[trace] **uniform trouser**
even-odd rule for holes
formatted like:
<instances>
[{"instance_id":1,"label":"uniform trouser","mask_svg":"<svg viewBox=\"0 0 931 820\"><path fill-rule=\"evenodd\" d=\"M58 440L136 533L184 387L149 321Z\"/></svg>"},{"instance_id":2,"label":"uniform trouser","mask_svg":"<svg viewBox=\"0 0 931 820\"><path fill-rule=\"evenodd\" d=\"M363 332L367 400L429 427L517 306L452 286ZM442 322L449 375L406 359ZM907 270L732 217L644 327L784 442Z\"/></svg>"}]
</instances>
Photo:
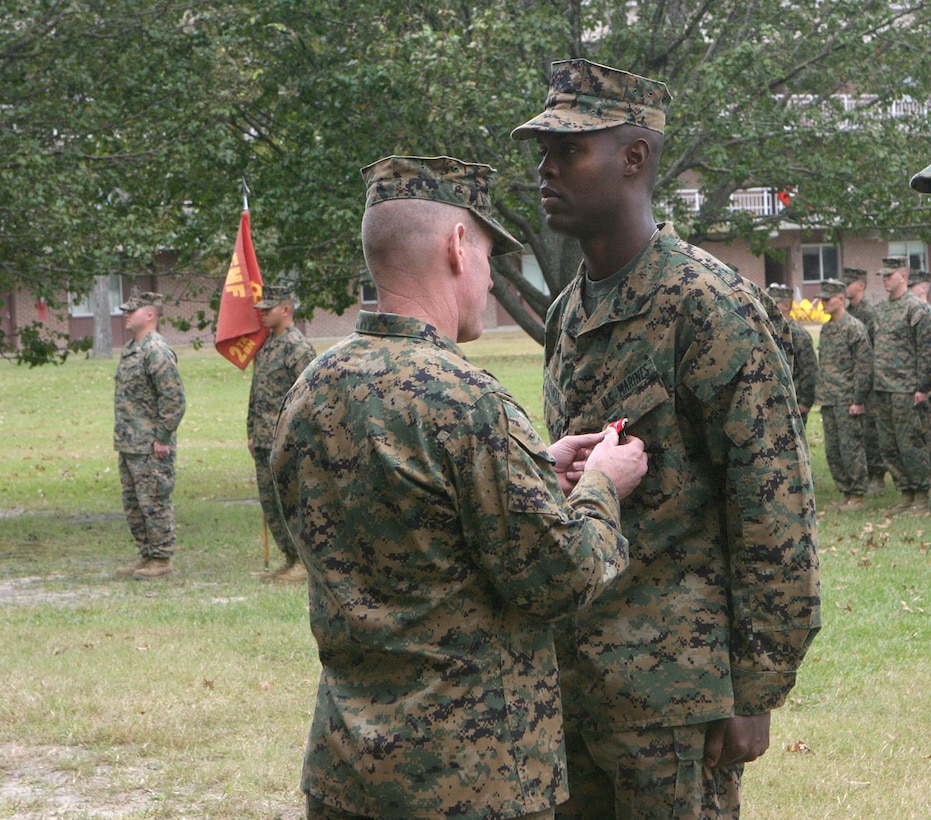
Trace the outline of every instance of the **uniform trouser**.
<instances>
[{"instance_id":1,"label":"uniform trouser","mask_svg":"<svg viewBox=\"0 0 931 820\"><path fill-rule=\"evenodd\" d=\"M256 476L260 503L264 514L267 525L279 549L287 555L297 556L297 553L292 543L280 509L275 489L270 466L270 458L271 450L264 448L254 448Z\"/></svg>"},{"instance_id":2,"label":"uniform trouser","mask_svg":"<svg viewBox=\"0 0 931 820\"><path fill-rule=\"evenodd\" d=\"M877 424L882 455L898 492L927 492L931 481L931 461L924 429L924 415L928 409L925 405L914 406L914 393L875 392Z\"/></svg>"},{"instance_id":3,"label":"uniform trouser","mask_svg":"<svg viewBox=\"0 0 931 820\"><path fill-rule=\"evenodd\" d=\"M306 801L306 820L371 820L370 816L350 813L334 808L308 795ZM554 816L553 809L520 816L514 820L551 820Z\"/></svg>"},{"instance_id":4,"label":"uniform trouser","mask_svg":"<svg viewBox=\"0 0 931 820\"><path fill-rule=\"evenodd\" d=\"M869 478L884 478L887 469L883 459L879 442L878 432L875 408L875 398L872 394L866 401L866 412L864 416L864 442L868 467Z\"/></svg>"},{"instance_id":5,"label":"uniform trouser","mask_svg":"<svg viewBox=\"0 0 931 820\"><path fill-rule=\"evenodd\" d=\"M137 548L141 556L152 558L170 558L175 552L175 520L171 496L175 482L175 454L173 450L168 456L157 458L152 454L119 453L119 471L121 483L123 508Z\"/></svg>"},{"instance_id":6,"label":"uniform trouser","mask_svg":"<svg viewBox=\"0 0 931 820\"><path fill-rule=\"evenodd\" d=\"M704 743L708 723L693 726L635 730L605 734L567 734L566 742L570 799L556 809L557 820L708 820L738 820L740 812L740 787L743 765L710 769L704 763Z\"/></svg>"},{"instance_id":7,"label":"uniform trouser","mask_svg":"<svg viewBox=\"0 0 931 820\"><path fill-rule=\"evenodd\" d=\"M826 406L822 405L821 410L825 441L825 452L829 468L838 491L844 494L864 496L868 487L869 475L864 440L864 416L850 416L849 405L842 405Z\"/></svg>"}]
</instances>

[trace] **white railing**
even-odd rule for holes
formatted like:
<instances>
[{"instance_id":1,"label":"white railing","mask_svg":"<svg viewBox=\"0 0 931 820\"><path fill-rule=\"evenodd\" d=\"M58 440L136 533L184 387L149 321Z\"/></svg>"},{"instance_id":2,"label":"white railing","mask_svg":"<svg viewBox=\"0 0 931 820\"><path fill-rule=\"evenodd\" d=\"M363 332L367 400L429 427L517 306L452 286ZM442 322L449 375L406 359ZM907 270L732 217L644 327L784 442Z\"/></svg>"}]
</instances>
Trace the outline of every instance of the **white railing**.
<instances>
[{"instance_id":1,"label":"white railing","mask_svg":"<svg viewBox=\"0 0 931 820\"><path fill-rule=\"evenodd\" d=\"M735 192L730 196L728 209L732 211L749 211L758 216L769 216L777 214L783 210L784 206L777 196L779 192L772 188L759 187L746 189ZM694 213L699 211L705 199L700 190L696 189L681 189L676 192L675 196L685 204L686 210Z\"/></svg>"},{"instance_id":2,"label":"white railing","mask_svg":"<svg viewBox=\"0 0 931 820\"><path fill-rule=\"evenodd\" d=\"M828 106L839 103L844 112L868 112L873 119L882 120L907 117L926 116L931 112L931 103L918 101L908 97L885 101L875 95L835 94L825 99L817 105L824 107L826 114ZM789 96L786 104L788 108L804 109L816 106L816 96L798 94ZM847 129L853 126L851 120L845 119L834 124L836 128ZM803 124L812 124L803 117Z\"/></svg>"}]
</instances>

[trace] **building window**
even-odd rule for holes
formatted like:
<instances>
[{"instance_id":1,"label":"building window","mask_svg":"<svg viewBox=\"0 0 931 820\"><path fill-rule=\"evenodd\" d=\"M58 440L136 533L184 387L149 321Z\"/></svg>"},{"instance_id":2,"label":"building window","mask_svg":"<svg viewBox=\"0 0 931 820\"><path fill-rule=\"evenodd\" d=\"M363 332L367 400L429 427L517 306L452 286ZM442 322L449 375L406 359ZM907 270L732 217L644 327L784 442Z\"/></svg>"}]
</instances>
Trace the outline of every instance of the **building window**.
<instances>
[{"instance_id":1,"label":"building window","mask_svg":"<svg viewBox=\"0 0 931 820\"><path fill-rule=\"evenodd\" d=\"M802 266L804 282L819 282L826 279L837 278L839 270L839 255L837 247L833 245L802 245Z\"/></svg>"},{"instance_id":2,"label":"building window","mask_svg":"<svg viewBox=\"0 0 931 820\"><path fill-rule=\"evenodd\" d=\"M122 278L120 274L109 274L109 308L111 316L120 314L119 305L123 302L122 291ZM79 296L74 294L69 294L69 314L73 317L88 317L93 316L93 312L90 299L90 293Z\"/></svg>"},{"instance_id":3,"label":"building window","mask_svg":"<svg viewBox=\"0 0 931 820\"><path fill-rule=\"evenodd\" d=\"M378 300L377 289L373 282L370 280L363 279L361 283L360 293L360 300L362 304L370 305L371 304L377 304Z\"/></svg>"},{"instance_id":4,"label":"building window","mask_svg":"<svg viewBox=\"0 0 931 820\"><path fill-rule=\"evenodd\" d=\"M899 241L899 242L889 242L889 256L907 256L909 259L909 268L928 271L927 258L927 246L923 243L919 241Z\"/></svg>"},{"instance_id":5,"label":"building window","mask_svg":"<svg viewBox=\"0 0 931 820\"><path fill-rule=\"evenodd\" d=\"M550 293L538 261L533 253L524 253L521 257L521 272L524 278L534 286L537 290L546 295Z\"/></svg>"}]
</instances>

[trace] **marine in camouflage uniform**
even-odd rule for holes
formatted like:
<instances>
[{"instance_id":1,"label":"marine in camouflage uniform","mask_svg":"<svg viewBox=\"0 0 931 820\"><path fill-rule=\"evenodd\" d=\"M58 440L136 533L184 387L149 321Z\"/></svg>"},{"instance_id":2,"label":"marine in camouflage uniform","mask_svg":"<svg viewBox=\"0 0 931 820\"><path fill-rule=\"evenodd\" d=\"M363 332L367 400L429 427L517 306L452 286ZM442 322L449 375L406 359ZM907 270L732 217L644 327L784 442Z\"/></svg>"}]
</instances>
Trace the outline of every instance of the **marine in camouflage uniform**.
<instances>
[{"instance_id":1,"label":"marine in camouflage uniform","mask_svg":"<svg viewBox=\"0 0 931 820\"><path fill-rule=\"evenodd\" d=\"M368 188L362 247L380 295L379 313L360 312L355 332L311 363L286 398L278 423L271 461L284 515L310 575L310 621L323 666L302 776L309 817L472 818L552 817L552 806L567 796L559 688L551 628L544 623L593 600L626 566L626 542L616 527L620 490L598 469L584 472L566 501L546 447L519 406L492 376L469 363L455 343L477 337L490 283L488 256L521 247L491 216L487 190L491 168L447 158L388 157L362 170ZM589 458L626 458L613 433ZM639 441L638 475L622 494L627 494L647 468ZM632 475L632 460L619 466L618 476ZM441 307L451 301L457 306L451 318Z\"/></svg>"},{"instance_id":2,"label":"marine in camouflage uniform","mask_svg":"<svg viewBox=\"0 0 931 820\"><path fill-rule=\"evenodd\" d=\"M925 432L929 393L931 389L931 313L907 288L909 266L907 257L890 257L883 260L885 266L879 271L889 296L889 300L878 305L874 347L874 380L879 438L884 460L888 467L900 496L899 502L889 510L890 514L904 512L925 513L929 511L928 492L931 481L931 465Z\"/></svg>"},{"instance_id":3,"label":"marine in camouflage uniform","mask_svg":"<svg viewBox=\"0 0 931 820\"><path fill-rule=\"evenodd\" d=\"M129 300L119 307L126 316L126 323L133 336L123 347L115 377L115 400L114 449L118 452L123 506L140 557L137 563L117 570L118 574L143 579L170 574L173 570L171 559L175 552L174 510L171 497L175 481L176 431L185 412L185 396L175 354L156 329L163 295L134 290Z\"/></svg>"},{"instance_id":4,"label":"marine in camouflage uniform","mask_svg":"<svg viewBox=\"0 0 931 820\"><path fill-rule=\"evenodd\" d=\"M819 347L819 368L816 399L821 408L827 462L837 489L845 497L840 509L847 511L866 510L865 497L869 479L863 433L866 404L872 390L872 352L866 326L846 312L846 284L839 280L824 280L819 293L825 312L831 315L831 320L822 326Z\"/></svg>"},{"instance_id":5,"label":"marine in camouflage uniform","mask_svg":"<svg viewBox=\"0 0 931 820\"><path fill-rule=\"evenodd\" d=\"M885 474L887 469L882 457L878 434L875 409L875 398L872 391L868 399L863 425L864 429L864 439L869 477L867 495L881 495L885 493ZM847 314L861 321L867 330L871 347L871 357L876 325L876 309L864 299L866 286L867 273L865 269L845 267L842 272L841 279L847 286L846 294L848 299Z\"/></svg>"},{"instance_id":6,"label":"marine in camouflage uniform","mask_svg":"<svg viewBox=\"0 0 931 820\"><path fill-rule=\"evenodd\" d=\"M512 137L538 139L542 201L549 227L579 238L585 258L578 276L554 301L546 320L544 412L551 437L598 429L605 418L629 417L631 430L644 440L650 459L650 471L621 510L622 529L630 540L630 568L603 596L578 615L559 646L572 797L556 816L593 818L738 817L742 763L762 754L768 744L769 711L783 704L820 621L815 509L809 458L788 360L756 289L709 254L679 239L670 223L656 228L651 205L668 94L664 84L581 60L554 63L546 111L513 131ZM747 740L747 752L737 752L738 736Z\"/></svg>"},{"instance_id":7,"label":"marine in camouflage uniform","mask_svg":"<svg viewBox=\"0 0 931 820\"><path fill-rule=\"evenodd\" d=\"M296 549L291 542L276 496L269 461L275 426L283 399L300 374L316 355L313 346L293 323L294 293L290 287L269 285L263 289L262 300L254 306L262 312L262 322L271 332L255 355L247 416L247 430L249 449L254 459L259 497L266 523L285 559L283 565L270 574L262 576L262 580L300 582L306 581L306 571L298 559Z\"/></svg>"},{"instance_id":8,"label":"marine in camouflage uniform","mask_svg":"<svg viewBox=\"0 0 931 820\"><path fill-rule=\"evenodd\" d=\"M791 336L792 354L791 363L793 379L798 404L803 423L807 424L807 420L810 409L814 404L818 365L811 334L796 320L791 317L793 294L792 288L783 284L774 284L767 287L767 292L774 300L789 326Z\"/></svg>"}]
</instances>

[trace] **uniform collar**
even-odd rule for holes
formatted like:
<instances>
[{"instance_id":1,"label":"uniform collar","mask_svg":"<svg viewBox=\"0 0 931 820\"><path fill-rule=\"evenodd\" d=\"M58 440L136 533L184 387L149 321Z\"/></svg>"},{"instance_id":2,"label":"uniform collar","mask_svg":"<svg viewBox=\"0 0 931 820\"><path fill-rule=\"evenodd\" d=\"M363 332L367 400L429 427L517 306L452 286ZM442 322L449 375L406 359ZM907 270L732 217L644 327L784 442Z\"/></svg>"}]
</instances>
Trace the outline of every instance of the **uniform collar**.
<instances>
[{"instance_id":1,"label":"uniform collar","mask_svg":"<svg viewBox=\"0 0 931 820\"><path fill-rule=\"evenodd\" d=\"M577 276L569 288L566 331L575 336L590 332L604 325L626 320L642 314L648 309L654 294L662 279L665 258L679 238L670 222L660 224L659 232L654 236L635 267L618 286L614 293L600 301L591 315L586 315L582 305L582 291L586 270L585 261L581 265Z\"/></svg>"}]
</instances>

